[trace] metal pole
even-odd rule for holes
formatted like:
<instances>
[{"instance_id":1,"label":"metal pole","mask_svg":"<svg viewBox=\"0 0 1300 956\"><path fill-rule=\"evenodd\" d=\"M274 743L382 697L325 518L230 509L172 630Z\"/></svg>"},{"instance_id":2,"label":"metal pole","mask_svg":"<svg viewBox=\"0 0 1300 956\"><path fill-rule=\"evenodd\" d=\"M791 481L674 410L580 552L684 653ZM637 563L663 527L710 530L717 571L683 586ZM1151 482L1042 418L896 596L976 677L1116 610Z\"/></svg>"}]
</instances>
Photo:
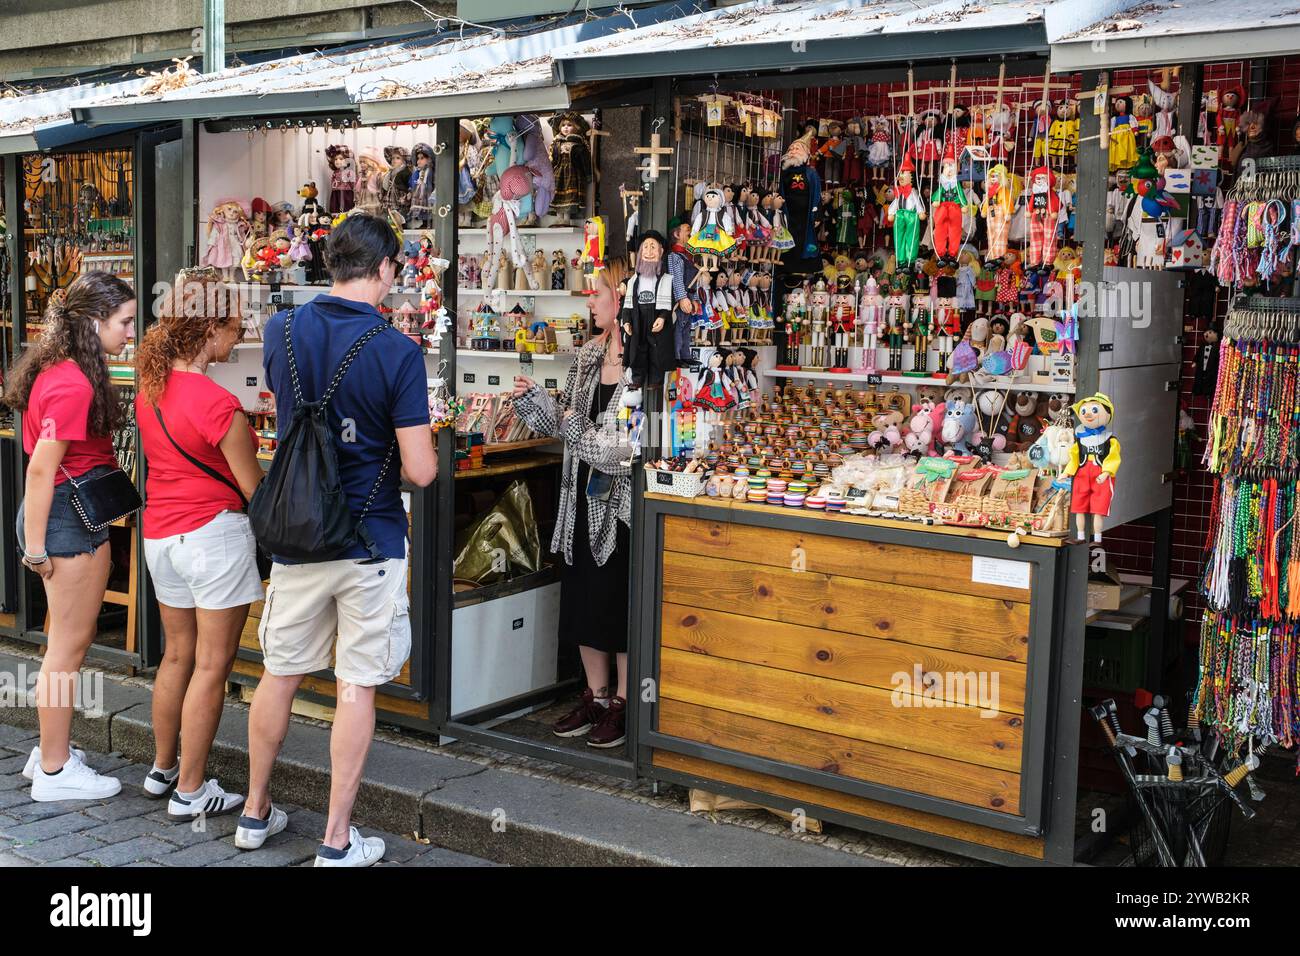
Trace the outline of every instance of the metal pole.
<instances>
[{"instance_id":1,"label":"metal pole","mask_svg":"<svg viewBox=\"0 0 1300 956\"><path fill-rule=\"evenodd\" d=\"M203 61L202 72L209 73L220 71L225 65L225 0L204 0L203 51Z\"/></svg>"}]
</instances>

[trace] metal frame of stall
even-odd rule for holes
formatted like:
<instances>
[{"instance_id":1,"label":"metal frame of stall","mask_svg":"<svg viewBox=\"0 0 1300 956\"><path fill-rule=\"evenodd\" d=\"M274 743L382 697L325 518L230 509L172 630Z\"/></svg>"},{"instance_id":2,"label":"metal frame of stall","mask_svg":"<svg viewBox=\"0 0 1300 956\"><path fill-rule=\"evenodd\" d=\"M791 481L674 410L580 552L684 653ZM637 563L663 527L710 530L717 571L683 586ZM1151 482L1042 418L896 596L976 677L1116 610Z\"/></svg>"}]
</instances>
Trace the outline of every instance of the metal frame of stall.
<instances>
[{"instance_id":1,"label":"metal frame of stall","mask_svg":"<svg viewBox=\"0 0 1300 956\"><path fill-rule=\"evenodd\" d=\"M695 49L608 56L560 53L557 65L558 78L572 84L610 81L635 76L654 77L656 101L670 105L673 95L761 88L791 90L823 84L873 83L898 78L902 69L912 68L916 79L946 79L951 73L984 75L1001 60L1010 75L1042 77L1049 50L1041 27L1007 26L996 31L951 31L902 37L767 43L742 47L708 46L709 73L701 76ZM1025 817L1025 832L1046 836L1044 863L1068 865L1075 861L1075 819L1089 548L1073 545L1061 549L1060 565L1053 574L1054 607L1048 619L1060 628L1049 675L1040 657L1034 664L1036 686L1050 685L1050 737L1042 751L1028 755L1027 768L1039 768L1046 782L1038 796L1047 803ZM1075 240L1083 247L1083 277L1101 284L1124 281L1127 270L1103 269L1107 153L1099 147L1100 117L1081 108ZM1166 636L1173 490L1161 473L1155 490L1129 521L1151 521L1155 527L1148 678L1156 678ZM723 763L879 799L882 788L825 773L677 740L674 747ZM994 862L1020 864L1038 862L1023 856L819 807L813 808L800 804L826 819ZM1106 352L1112 360L1124 332L1109 324L1104 348L1100 318L1081 320L1076 365L1076 393L1081 396L1100 390ZM692 786L700 780L651 765L650 752L672 741L655 730L656 704L651 693L640 698L628 731L637 735L638 767L644 777ZM633 611L639 675L657 675L657 599L662 582L656 580L653 594L635 595ZM691 507L642 499L643 480L637 481L635 524L641 567L657 567L657 536L645 533L664 513L691 514ZM940 547L900 525L899 530L840 528L826 521L815 530L839 536ZM706 789L792 810L797 802L710 780ZM989 820L984 811L953 806L940 814L1008 830L1006 821ZM891 803L935 812L935 800L895 792ZM969 541L950 550L1007 556L1005 546ZM668 205L652 202L642 220L662 229L669 216ZM1095 90L1106 78L1096 70L1082 70L1082 91ZM1167 424L1168 459L1173 462L1177 397ZM775 514L761 518L764 525L779 527L799 522L794 516ZM1190 89L1180 102L1183 113L1196 102ZM1143 480L1130 473L1124 477L1129 489ZM1166 276L1166 284L1181 289L1181 280ZM1119 418L1116 434L1124 436L1124 419Z\"/></svg>"}]
</instances>

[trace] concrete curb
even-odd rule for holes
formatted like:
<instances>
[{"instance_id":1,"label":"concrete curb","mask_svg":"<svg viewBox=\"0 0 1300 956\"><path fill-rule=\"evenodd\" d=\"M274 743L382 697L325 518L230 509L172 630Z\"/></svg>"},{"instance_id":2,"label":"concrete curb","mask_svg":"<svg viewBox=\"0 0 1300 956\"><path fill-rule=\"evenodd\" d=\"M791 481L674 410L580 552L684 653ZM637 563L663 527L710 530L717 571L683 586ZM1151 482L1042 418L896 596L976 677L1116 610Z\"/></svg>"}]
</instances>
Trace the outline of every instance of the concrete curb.
<instances>
[{"instance_id":1,"label":"concrete curb","mask_svg":"<svg viewBox=\"0 0 1300 956\"><path fill-rule=\"evenodd\" d=\"M620 866L874 866L890 864L816 845L778 837L633 800L376 739L372 746L355 807L355 815L369 826L398 834L419 833L444 848L500 863L515 865ZM103 675L103 711L93 716L78 711L72 731L76 742L103 752L119 752L131 760L148 763L154 758L150 690ZM272 789L275 800L320 812L327 811L330 775L329 728L293 718L273 774ZM247 706L228 702L209 757L208 772L232 790L246 789L248 770ZM27 729L36 727L35 709L2 701L0 723ZM33 668L33 660L0 653L0 673Z\"/></svg>"}]
</instances>

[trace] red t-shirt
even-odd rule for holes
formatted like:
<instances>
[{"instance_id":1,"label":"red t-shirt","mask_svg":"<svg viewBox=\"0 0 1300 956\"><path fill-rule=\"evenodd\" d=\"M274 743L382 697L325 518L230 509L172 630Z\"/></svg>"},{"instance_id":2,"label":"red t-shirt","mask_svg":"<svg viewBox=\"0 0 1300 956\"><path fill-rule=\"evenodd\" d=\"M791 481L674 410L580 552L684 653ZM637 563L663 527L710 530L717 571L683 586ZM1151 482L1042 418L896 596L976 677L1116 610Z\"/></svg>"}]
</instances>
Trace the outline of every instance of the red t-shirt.
<instances>
[{"instance_id":1,"label":"red t-shirt","mask_svg":"<svg viewBox=\"0 0 1300 956\"><path fill-rule=\"evenodd\" d=\"M153 407L137 396L135 406L142 451L148 466L142 536L153 540L192 531L203 526L223 510L240 511L243 505L235 491L199 470L182 456L163 431ZM194 458L236 482L219 444L229 430L235 412L243 411L239 399L201 373L172 370L158 404L171 437ZM256 438L250 426L250 443L256 452Z\"/></svg>"},{"instance_id":2,"label":"red t-shirt","mask_svg":"<svg viewBox=\"0 0 1300 956\"><path fill-rule=\"evenodd\" d=\"M68 359L42 370L35 378L26 411L23 416L23 448L28 455L32 454L39 440L69 441L69 445L54 479L56 485L65 482L64 468L73 477L79 477L98 465L117 465L111 438L89 435L88 420L93 397L93 386L75 361Z\"/></svg>"}]
</instances>

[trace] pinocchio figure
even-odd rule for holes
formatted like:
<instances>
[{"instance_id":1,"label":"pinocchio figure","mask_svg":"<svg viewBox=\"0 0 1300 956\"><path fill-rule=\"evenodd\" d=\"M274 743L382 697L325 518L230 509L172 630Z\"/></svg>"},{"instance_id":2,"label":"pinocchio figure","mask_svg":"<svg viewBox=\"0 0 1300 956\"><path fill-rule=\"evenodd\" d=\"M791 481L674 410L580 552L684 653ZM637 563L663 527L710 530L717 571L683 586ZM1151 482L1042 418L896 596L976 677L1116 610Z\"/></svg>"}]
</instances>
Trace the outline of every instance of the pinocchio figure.
<instances>
[{"instance_id":1,"label":"pinocchio figure","mask_svg":"<svg viewBox=\"0 0 1300 956\"><path fill-rule=\"evenodd\" d=\"M1113 404L1105 394L1097 393L1075 403L1072 407L1080 422L1075 431L1075 439L1064 474L1072 478L1071 511L1076 517L1077 540L1085 540L1087 515L1093 515L1093 541L1101 542L1103 528L1102 519L1109 516L1114 492L1114 483L1120 464L1120 446L1110 429L1114 411Z\"/></svg>"}]
</instances>

